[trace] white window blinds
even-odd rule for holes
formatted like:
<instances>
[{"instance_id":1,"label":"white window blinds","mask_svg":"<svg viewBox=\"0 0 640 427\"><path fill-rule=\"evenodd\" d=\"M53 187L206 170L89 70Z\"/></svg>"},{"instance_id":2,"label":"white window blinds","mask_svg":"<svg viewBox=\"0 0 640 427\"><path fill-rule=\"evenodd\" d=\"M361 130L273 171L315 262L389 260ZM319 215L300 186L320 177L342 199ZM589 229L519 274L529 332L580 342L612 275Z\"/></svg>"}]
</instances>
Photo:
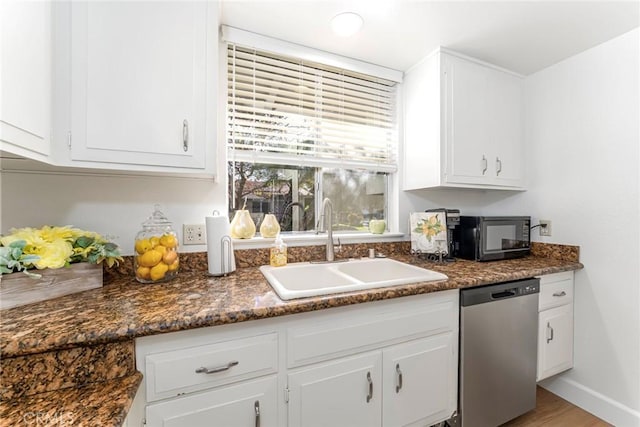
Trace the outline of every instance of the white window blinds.
<instances>
[{"instance_id":1,"label":"white window blinds","mask_svg":"<svg viewBox=\"0 0 640 427\"><path fill-rule=\"evenodd\" d=\"M228 147L230 160L320 167L324 166L390 172L396 171L397 134L396 115L396 86L395 82L319 64L230 44L227 49L228 81Z\"/></svg>"}]
</instances>

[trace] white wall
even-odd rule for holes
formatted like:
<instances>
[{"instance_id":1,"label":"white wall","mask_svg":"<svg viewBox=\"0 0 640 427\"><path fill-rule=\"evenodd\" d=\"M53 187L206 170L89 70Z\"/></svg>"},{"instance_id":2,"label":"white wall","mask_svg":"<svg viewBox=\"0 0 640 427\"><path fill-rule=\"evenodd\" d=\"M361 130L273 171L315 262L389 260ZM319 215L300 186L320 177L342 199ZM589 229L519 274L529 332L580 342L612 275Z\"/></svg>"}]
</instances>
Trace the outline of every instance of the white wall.
<instances>
[{"instance_id":1,"label":"white wall","mask_svg":"<svg viewBox=\"0 0 640 427\"><path fill-rule=\"evenodd\" d=\"M224 184L214 183L212 179L201 179L166 177L103 176L96 174L83 175L23 173L2 171L1 186L2 232L7 233L11 227L39 227L43 225L70 225L112 236L124 255L132 254L135 235L141 230L141 223L150 216L156 203L160 204L163 212L172 222L178 234L182 237L182 224L204 224L204 218L211 215L214 208L226 214L226 200ZM181 252L206 251L206 245L181 246Z\"/></svg>"},{"instance_id":2,"label":"white wall","mask_svg":"<svg viewBox=\"0 0 640 427\"><path fill-rule=\"evenodd\" d=\"M517 196L487 204L481 209L487 214L526 210L535 218L553 220L552 236L535 240L580 245L580 257L585 269L576 273L575 304L575 368L546 382L545 386L617 426L640 426L640 173L640 87L639 46L640 30L636 29L528 77L526 81L529 190Z\"/></svg>"}]
</instances>

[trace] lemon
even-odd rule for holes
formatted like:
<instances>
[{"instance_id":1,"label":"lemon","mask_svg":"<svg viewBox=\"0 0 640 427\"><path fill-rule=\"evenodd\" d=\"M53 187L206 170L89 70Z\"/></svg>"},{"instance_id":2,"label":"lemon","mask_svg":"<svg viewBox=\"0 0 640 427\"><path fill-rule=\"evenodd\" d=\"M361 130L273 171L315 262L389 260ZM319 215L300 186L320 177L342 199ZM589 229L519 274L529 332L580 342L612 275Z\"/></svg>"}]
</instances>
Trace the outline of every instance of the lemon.
<instances>
[{"instance_id":1,"label":"lemon","mask_svg":"<svg viewBox=\"0 0 640 427\"><path fill-rule=\"evenodd\" d=\"M170 234L164 234L160 239L160 244L166 247L167 248L175 248L177 245L177 241L176 237Z\"/></svg>"},{"instance_id":2,"label":"lemon","mask_svg":"<svg viewBox=\"0 0 640 427\"><path fill-rule=\"evenodd\" d=\"M173 263L168 266L168 271L172 272L177 270L179 266L179 261L177 258Z\"/></svg>"},{"instance_id":3,"label":"lemon","mask_svg":"<svg viewBox=\"0 0 640 427\"><path fill-rule=\"evenodd\" d=\"M154 250L158 251L159 252L163 255L167 252L167 247L164 246L160 244L155 247L154 246Z\"/></svg>"},{"instance_id":4,"label":"lemon","mask_svg":"<svg viewBox=\"0 0 640 427\"><path fill-rule=\"evenodd\" d=\"M177 252L169 250L164 254L162 259L165 264L169 265L173 264L178 257Z\"/></svg>"},{"instance_id":5,"label":"lemon","mask_svg":"<svg viewBox=\"0 0 640 427\"><path fill-rule=\"evenodd\" d=\"M169 266L161 262L159 262L159 263L150 269L150 276L151 280L155 281L160 280L164 278L166 273L168 270Z\"/></svg>"},{"instance_id":6,"label":"lemon","mask_svg":"<svg viewBox=\"0 0 640 427\"><path fill-rule=\"evenodd\" d=\"M135 250L138 254L142 254L146 252L152 248L151 245L150 241L147 239L142 239L135 241Z\"/></svg>"},{"instance_id":7,"label":"lemon","mask_svg":"<svg viewBox=\"0 0 640 427\"><path fill-rule=\"evenodd\" d=\"M152 249L138 256L138 265L145 267L152 267L156 265L161 261L162 257L162 253L154 249Z\"/></svg>"},{"instance_id":8,"label":"lemon","mask_svg":"<svg viewBox=\"0 0 640 427\"><path fill-rule=\"evenodd\" d=\"M152 248L154 248L159 244L160 238L156 236L152 237L149 240Z\"/></svg>"},{"instance_id":9,"label":"lemon","mask_svg":"<svg viewBox=\"0 0 640 427\"><path fill-rule=\"evenodd\" d=\"M150 277L150 269L147 267L139 266L136 271L136 275L138 278L145 279L149 279Z\"/></svg>"}]
</instances>

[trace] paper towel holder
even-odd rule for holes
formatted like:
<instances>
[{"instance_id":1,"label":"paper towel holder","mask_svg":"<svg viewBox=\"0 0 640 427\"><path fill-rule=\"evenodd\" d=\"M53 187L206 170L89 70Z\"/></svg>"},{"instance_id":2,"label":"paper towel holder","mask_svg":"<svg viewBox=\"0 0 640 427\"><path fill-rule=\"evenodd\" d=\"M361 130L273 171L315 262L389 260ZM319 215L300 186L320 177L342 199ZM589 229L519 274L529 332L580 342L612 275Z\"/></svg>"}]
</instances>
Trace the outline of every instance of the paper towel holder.
<instances>
[{"instance_id":1,"label":"paper towel holder","mask_svg":"<svg viewBox=\"0 0 640 427\"><path fill-rule=\"evenodd\" d=\"M209 276L217 277L226 276L236 270L233 249L233 243L230 235L228 226L229 226L228 220L226 217L222 217L226 223L226 233L219 236L220 262L219 266L212 266L210 258L209 267ZM213 217L221 217L219 210L213 210ZM210 244L213 248L219 243L217 242L211 242ZM209 251L209 256L213 255L210 249Z\"/></svg>"}]
</instances>

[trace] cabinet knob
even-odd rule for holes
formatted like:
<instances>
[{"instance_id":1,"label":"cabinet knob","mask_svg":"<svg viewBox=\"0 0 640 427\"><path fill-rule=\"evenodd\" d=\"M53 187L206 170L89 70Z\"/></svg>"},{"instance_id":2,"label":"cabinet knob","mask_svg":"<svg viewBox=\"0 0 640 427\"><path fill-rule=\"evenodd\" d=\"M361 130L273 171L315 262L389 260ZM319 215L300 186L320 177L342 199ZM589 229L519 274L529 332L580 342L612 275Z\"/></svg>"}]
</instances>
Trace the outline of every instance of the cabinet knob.
<instances>
[{"instance_id":1,"label":"cabinet knob","mask_svg":"<svg viewBox=\"0 0 640 427\"><path fill-rule=\"evenodd\" d=\"M260 405L259 401L255 401L254 405L255 417L255 427L260 427Z\"/></svg>"},{"instance_id":2,"label":"cabinet knob","mask_svg":"<svg viewBox=\"0 0 640 427\"><path fill-rule=\"evenodd\" d=\"M553 340L554 336L554 331L549 322L547 324L547 336L546 340L547 344L551 342Z\"/></svg>"},{"instance_id":3,"label":"cabinet knob","mask_svg":"<svg viewBox=\"0 0 640 427\"><path fill-rule=\"evenodd\" d=\"M556 292L552 294L555 297L561 297L566 296L566 292L564 291L559 291L561 292Z\"/></svg>"},{"instance_id":4,"label":"cabinet knob","mask_svg":"<svg viewBox=\"0 0 640 427\"><path fill-rule=\"evenodd\" d=\"M188 150L189 129L188 125L188 122L185 118L183 121L183 151L187 152Z\"/></svg>"},{"instance_id":5,"label":"cabinet knob","mask_svg":"<svg viewBox=\"0 0 640 427\"><path fill-rule=\"evenodd\" d=\"M235 366L239 364L239 362L237 361L231 361L225 365L214 367L213 368L201 367L195 370L195 373L202 373L209 374L221 372L226 371Z\"/></svg>"},{"instance_id":6,"label":"cabinet knob","mask_svg":"<svg viewBox=\"0 0 640 427\"><path fill-rule=\"evenodd\" d=\"M483 155L482 158L482 174L483 176L486 172L488 167L488 163L485 155Z\"/></svg>"},{"instance_id":7,"label":"cabinet knob","mask_svg":"<svg viewBox=\"0 0 640 427\"><path fill-rule=\"evenodd\" d=\"M496 176L497 176L501 173L502 167L502 161L498 158L500 157L496 157Z\"/></svg>"},{"instance_id":8,"label":"cabinet knob","mask_svg":"<svg viewBox=\"0 0 640 427\"><path fill-rule=\"evenodd\" d=\"M400 368L399 364L396 364L396 372L397 380L396 389L396 393L400 393L398 392L402 389L403 383L403 377L402 372Z\"/></svg>"},{"instance_id":9,"label":"cabinet knob","mask_svg":"<svg viewBox=\"0 0 640 427\"><path fill-rule=\"evenodd\" d=\"M366 399L366 401L368 404L371 400L373 396L373 384L370 372L367 372L368 392Z\"/></svg>"}]
</instances>

